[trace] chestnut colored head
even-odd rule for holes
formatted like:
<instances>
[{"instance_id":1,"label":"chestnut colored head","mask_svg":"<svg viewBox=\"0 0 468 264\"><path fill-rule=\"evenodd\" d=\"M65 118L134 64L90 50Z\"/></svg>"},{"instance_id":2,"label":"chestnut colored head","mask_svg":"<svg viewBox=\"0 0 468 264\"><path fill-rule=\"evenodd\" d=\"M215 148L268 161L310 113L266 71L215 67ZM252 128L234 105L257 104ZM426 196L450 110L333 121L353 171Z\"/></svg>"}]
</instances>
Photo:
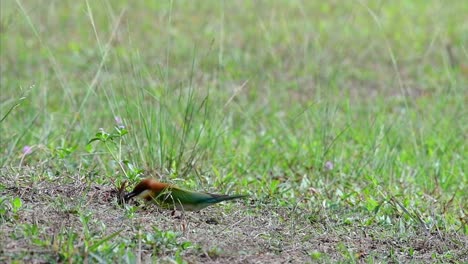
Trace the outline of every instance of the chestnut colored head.
<instances>
[{"instance_id":1,"label":"chestnut colored head","mask_svg":"<svg viewBox=\"0 0 468 264\"><path fill-rule=\"evenodd\" d=\"M127 194L126 194L124 198L126 202L130 199L136 196L138 197L141 196L141 198L148 200L152 200L152 197L156 196L164 190L169 187L169 185L164 183L162 183L150 178L142 180L139 184L138 184L134 187L133 191Z\"/></svg>"}]
</instances>

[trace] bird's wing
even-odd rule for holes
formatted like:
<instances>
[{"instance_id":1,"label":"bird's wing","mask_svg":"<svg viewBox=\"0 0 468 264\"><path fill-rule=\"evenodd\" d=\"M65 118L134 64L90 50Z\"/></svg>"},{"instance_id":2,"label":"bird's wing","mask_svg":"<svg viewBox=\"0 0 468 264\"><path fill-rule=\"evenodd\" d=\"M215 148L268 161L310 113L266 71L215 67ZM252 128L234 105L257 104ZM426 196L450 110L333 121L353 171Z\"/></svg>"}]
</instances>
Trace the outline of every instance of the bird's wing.
<instances>
[{"instance_id":1,"label":"bird's wing","mask_svg":"<svg viewBox=\"0 0 468 264\"><path fill-rule=\"evenodd\" d=\"M204 193L196 192L182 189L175 187L171 189L171 195L174 202L184 204L186 205L191 204L200 204L209 202L209 200L213 198L211 195Z\"/></svg>"}]
</instances>

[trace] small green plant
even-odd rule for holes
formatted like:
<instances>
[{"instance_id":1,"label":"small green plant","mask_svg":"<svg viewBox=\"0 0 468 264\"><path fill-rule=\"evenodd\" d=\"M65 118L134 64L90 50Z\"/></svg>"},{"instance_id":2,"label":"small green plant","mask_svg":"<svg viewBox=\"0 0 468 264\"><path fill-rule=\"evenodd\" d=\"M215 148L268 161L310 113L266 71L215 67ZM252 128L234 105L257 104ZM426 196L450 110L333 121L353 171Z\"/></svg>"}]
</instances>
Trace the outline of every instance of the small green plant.
<instances>
[{"instance_id":1,"label":"small green plant","mask_svg":"<svg viewBox=\"0 0 468 264\"><path fill-rule=\"evenodd\" d=\"M180 242L179 240L180 234L172 231L163 231L157 228L158 227L153 227L153 232L143 235L142 240L143 243L151 248L155 255L163 254L169 252L173 252L180 253L192 247L193 246L192 242L186 241Z\"/></svg>"},{"instance_id":2,"label":"small green plant","mask_svg":"<svg viewBox=\"0 0 468 264\"><path fill-rule=\"evenodd\" d=\"M12 206L13 213L16 214L17 214L20 209L22 206L22 202L20 198L18 197L14 197L16 198L13 198L11 202Z\"/></svg>"},{"instance_id":3,"label":"small green plant","mask_svg":"<svg viewBox=\"0 0 468 264\"><path fill-rule=\"evenodd\" d=\"M22 206L22 202L20 198L18 197L13 198L9 199L4 197L0 197L0 223L3 222L14 220L18 220L20 217L20 211Z\"/></svg>"},{"instance_id":4,"label":"small green plant","mask_svg":"<svg viewBox=\"0 0 468 264\"><path fill-rule=\"evenodd\" d=\"M117 163L120 170L125 175L125 179L128 179L132 181L137 179L143 171L140 169L127 159L123 159L123 146L124 142L123 137L128 134L128 130L121 124L114 127L114 132L107 132L102 128L97 132L93 138L89 140L88 145L95 141L102 143L105 147L107 151L112 157L113 161Z\"/></svg>"},{"instance_id":5,"label":"small green plant","mask_svg":"<svg viewBox=\"0 0 468 264\"><path fill-rule=\"evenodd\" d=\"M310 253L309 254L311 258L311 259L316 261L321 259L323 255L321 252L317 251L314 251Z\"/></svg>"},{"instance_id":6,"label":"small green plant","mask_svg":"<svg viewBox=\"0 0 468 264\"><path fill-rule=\"evenodd\" d=\"M45 247L49 246L50 242L50 241L44 239L43 237L44 229L36 224L25 224L20 227L22 227L22 231L25 237L28 237L33 244L39 246Z\"/></svg>"},{"instance_id":7,"label":"small green plant","mask_svg":"<svg viewBox=\"0 0 468 264\"><path fill-rule=\"evenodd\" d=\"M120 243L111 241L120 234L122 230L117 231L103 237L97 236L96 234L89 232L87 225L91 215L84 216L80 216L80 220L84 226L83 235L76 232L71 232L67 230L63 230L59 233L53 236L51 242L52 248L62 261L81 262L86 259L92 259L92 262L105 262L104 260L112 259L114 249L120 246Z\"/></svg>"},{"instance_id":8,"label":"small green plant","mask_svg":"<svg viewBox=\"0 0 468 264\"><path fill-rule=\"evenodd\" d=\"M63 147L59 147L55 148L55 152L54 150L55 155L61 159L65 159L71 155L77 148L76 146L71 146L67 147L65 146Z\"/></svg>"},{"instance_id":9,"label":"small green plant","mask_svg":"<svg viewBox=\"0 0 468 264\"><path fill-rule=\"evenodd\" d=\"M53 238L53 248L54 250L61 260L73 260L74 256L78 256L76 247L75 249L75 244L77 244L79 236L76 232L68 232L64 230L55 236Z\"/></svg>"}]
</instances>

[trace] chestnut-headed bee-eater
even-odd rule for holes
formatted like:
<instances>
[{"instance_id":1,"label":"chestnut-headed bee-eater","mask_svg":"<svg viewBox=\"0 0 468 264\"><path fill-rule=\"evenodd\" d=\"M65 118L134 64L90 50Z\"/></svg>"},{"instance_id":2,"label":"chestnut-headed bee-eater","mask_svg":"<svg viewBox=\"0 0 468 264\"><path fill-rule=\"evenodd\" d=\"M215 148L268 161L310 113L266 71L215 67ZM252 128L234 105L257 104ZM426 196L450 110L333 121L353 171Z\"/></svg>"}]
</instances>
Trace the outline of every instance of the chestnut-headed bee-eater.
<instances>
[{"instance_id":1,"label":"chestnut-headed bee-eater","mask_svg":"<svg viewBox=\"0 0 468 264\"><path fill-rule=\"evenodd\" d=\"M172 209L176 208L180 210L191 211L198 211L208 206L224 201L246 197L248 195L222 195L199 192L191 191L180 188L170 184L162 183L150 178L148 178L143 180L134 187L133 191L124 196L125 202L134 197L136 197L154 202L159 206L163 208Z\"/></svg>"}]
</instances>

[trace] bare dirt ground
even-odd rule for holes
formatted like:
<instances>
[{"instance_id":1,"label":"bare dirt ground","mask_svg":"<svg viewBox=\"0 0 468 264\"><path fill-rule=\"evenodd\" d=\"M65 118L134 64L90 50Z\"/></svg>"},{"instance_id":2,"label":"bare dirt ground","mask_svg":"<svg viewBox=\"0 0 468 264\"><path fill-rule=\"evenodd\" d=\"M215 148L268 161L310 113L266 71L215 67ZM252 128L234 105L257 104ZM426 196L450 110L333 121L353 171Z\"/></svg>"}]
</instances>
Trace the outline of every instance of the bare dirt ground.
<instances>
[{"instance_id":1,"label":"bare dirt ground","mask_svg":"<svg viewBox=\"0 0 468 264\"><path fill-rule=\"evenodd\" d=\"M402 231L401 227L372 224L367 226L342 221L340 211L323 210L316 212L308 212L297 208L275 207L266 201L250 200L210 207L198 213L189 212L184 215L167 211L161 211L153 206L143 206L131 213L117 204L117 190L111 186L89 185L78 182L63 185L49 181L31 182L13 177L3 177L5 189L0 191L0 197L20 197L23 203L21 210L14 217L11 211L2 216L2 223L0 227L0 262L8 262L21 256L25 261L33 263L42 263L54 260L60 262L64 260L59 251L58 237L65 232L75 232L82 235L91 234L97 237L104 237L120 231L114 239L126 241L136 246L136 253L143 262L174 256L174 250L163 244L142 244L140 239L142 234L160 231L173 231L179 234L177 242L190 241L194 246L181 252L182 258L190 263L282 263L332 262L356 259L365 262L372 260L381 262L468 262L468 238L460 233L449 233L440 231L426 230L421 227L412 227ZM83 254L85 240L80 236L74 241L75 254ZM35 235L25 236L22 227L26 225L39 227ZM82 218L84 214L89 216L88 224L84 226ZM37 240L42 241L49 246L39 246Z\"/></svg>"}]
</instances>

